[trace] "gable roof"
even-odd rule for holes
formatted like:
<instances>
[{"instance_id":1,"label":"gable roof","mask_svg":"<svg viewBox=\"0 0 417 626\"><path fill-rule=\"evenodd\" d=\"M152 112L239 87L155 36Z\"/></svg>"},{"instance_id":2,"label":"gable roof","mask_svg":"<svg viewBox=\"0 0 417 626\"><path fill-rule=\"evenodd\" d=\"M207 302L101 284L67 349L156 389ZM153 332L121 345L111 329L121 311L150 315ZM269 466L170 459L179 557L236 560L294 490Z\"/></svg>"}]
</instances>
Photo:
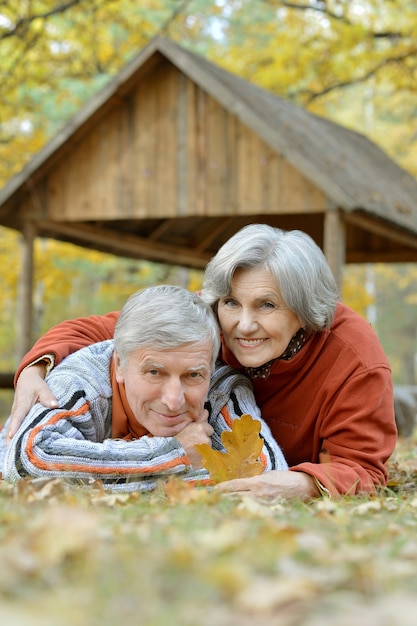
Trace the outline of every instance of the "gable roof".
<instances>
[{"instance_id":1,"label":"gable roof","mask_svg":"<svg viewBox=\"0 0 417 626\"><path fill-rule=\"evenodd\" d=\"M6 225L14 199L30 180L32 185L52 166L56 154L63 150L68 142L83 132L83 128L93 117L102 115L127 93L132 82L149 72L162 55L222 105L226 110L235 115L267 144L326 194L329 203L347 213L357 212L377 217L388 225L393 225L414 236L417 232L417 181L391 159L376 145L364 136L311 113L226 71L202 57L158 35L137 55L97 94L37 153L29 163L0 190L0 223Z\"/></svg>"},{"instance_id":2,"label":"gable roof","mask_svg":"<svg viewBox=\"0 0 417 626\"><path fill-rule=\"evenodd\" d=\"M235 114L249 127L307 178L323 190L335 205L347 211L362 210L372 213L417 232L417 181L390 158L379 147L364 136L311 113L300 107L226 71L220 67L166 40L158 40L153 43L162 51L186 74L221 103L226 109Z\"/></svg>"}]
</instances>

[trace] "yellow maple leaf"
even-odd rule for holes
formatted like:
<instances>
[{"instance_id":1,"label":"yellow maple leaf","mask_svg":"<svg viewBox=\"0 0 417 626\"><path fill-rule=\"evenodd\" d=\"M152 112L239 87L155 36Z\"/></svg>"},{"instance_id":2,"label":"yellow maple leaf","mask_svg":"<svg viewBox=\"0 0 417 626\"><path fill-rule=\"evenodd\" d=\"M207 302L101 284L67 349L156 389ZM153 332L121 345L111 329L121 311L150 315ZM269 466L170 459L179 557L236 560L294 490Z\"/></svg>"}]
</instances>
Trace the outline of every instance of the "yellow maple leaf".
<instances>
[{"instance_id":1,"label":"yellow maple leaf","mask_svg":"<svg viewBox=\"0 0 417 626\"><path fill-rule=\"evenodd\" d=\"M259 459L264 443L259 435L261 428L261 423L248 414L243 414L240 419L236 419L233 423L231 431L224 431L221 435L222 442L227 451L223 452L213 449L207 444L198 444L194 446L202 457L202 465L210 472L210 476L214 483L218 483L236 478L250 477L263 473L263 466Z\"/></svg>"}]
</instances>

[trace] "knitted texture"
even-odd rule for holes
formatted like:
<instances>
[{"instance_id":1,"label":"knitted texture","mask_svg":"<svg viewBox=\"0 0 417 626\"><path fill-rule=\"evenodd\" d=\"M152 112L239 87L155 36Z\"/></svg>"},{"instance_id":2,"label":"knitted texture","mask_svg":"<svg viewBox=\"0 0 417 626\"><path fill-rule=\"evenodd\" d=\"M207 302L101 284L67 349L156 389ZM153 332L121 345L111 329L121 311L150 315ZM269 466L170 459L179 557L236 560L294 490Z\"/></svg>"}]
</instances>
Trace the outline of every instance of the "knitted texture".
<instances>
[{"instance_id":1,"label":"knitted texture","mask_svg":"<svg viewBox=\"0 0 417 626\"><path fill-rule=\"evenodd\" d=\"M175 437L143 437L129 441L111 438L112 392L110 376L110 364L113 352L113 340L108 340L85 348L69 356L49 374L46 380L59 401L59 409L49 409L38 403L33 407L7 449L5 445L6 425L0 436L0 465L5 479L14 483L22 477L59 477L78 481L100 479L105 489L120 491L152 490L160 479L172 474L180 474L187 480L207 481L210 477L205 469L193 470L185 451ZM212 444L214 449L223 450L220 433L230 429L234 420L246 412L262 422L261 433L264 443L261 459L265 469L287 469L287 464L267 425L263 421L254 399L251 384L247 377L219 363L212 377L206 405L209 411L209 423L213 426Z\"/></svg>"}]
</instances>

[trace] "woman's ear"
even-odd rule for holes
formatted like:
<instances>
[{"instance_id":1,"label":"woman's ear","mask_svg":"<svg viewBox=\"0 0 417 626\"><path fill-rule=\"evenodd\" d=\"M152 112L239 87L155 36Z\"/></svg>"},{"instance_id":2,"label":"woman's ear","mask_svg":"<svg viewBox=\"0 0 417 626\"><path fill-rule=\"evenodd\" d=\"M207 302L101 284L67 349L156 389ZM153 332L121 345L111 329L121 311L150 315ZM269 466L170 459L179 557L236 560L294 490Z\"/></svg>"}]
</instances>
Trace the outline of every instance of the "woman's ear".
<instances>
[{"instance_id":1,"label":"woman's ear","mask_svg":"<svg viewBox=\"0 0 417 626\"><path fill-rule=\"evenodd\" d=\"M115 369L115 373L116 379L118 383L124 383L124 375L123 371L121 367L121 363L120 358L117 352L115 351L114 350L113 357L114 365Z\"/></svg>"}]
</instances>

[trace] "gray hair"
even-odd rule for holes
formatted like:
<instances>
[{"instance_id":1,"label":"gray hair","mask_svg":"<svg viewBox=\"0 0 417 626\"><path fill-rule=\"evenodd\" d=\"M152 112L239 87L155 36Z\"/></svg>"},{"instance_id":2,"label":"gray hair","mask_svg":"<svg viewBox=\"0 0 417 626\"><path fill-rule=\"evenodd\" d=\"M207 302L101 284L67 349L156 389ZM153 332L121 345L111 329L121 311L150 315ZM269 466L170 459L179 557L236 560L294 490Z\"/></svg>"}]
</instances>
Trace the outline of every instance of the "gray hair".
<instances>
[{"instance_id":1,"label":"gray hair","mask_svg":"<svg viewBox=\"0 0 417 626\"><path fill-rule=\"evenodd\" d=\"M134 350L151 346L158 349L167 350L191 343L201 345L208 343L212 345L213 354L212 361L213 370L220 348L220 337L218 324L212 309L198 295L178 286L168 285L160 285L147 288L131 295L123 307L115 327L114 340L114 347L120 358L121 368L125 367L128 355Z\"/></svg>"},{"instance_id":2,"label":"gray hair","mask_svg":"<svg viewBox=\"0 0 417 626\"><path fill-rule=\"evenodd\" d=\"M241 229L222 246L206 267L202 296L204 300L216 310L219 299L230 294L233 275L238 268L247 269L262 268L270 272L275 279L282 298L287 307L298 316L302 326L312 331L321 330L329 327L332 321L339 294L335 280L323 252L310 236L299 230L286 231L263 224L252 224Z\"/></svg>"}]
</instances>

